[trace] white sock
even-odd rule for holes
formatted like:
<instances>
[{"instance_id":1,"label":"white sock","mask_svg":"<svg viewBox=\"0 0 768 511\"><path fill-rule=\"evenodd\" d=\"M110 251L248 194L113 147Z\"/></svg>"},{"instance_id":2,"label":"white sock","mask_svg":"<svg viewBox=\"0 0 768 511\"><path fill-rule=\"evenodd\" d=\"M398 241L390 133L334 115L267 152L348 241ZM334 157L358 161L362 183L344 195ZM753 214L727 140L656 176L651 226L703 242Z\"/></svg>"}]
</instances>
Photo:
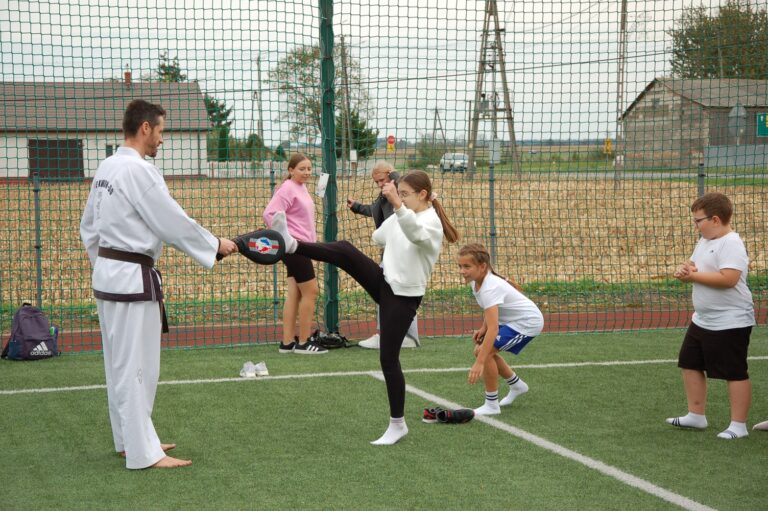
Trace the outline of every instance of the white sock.
<instances>
[{"instance_id":1,"label":"white sock","mask_svg":"<svg viewBox=\"0 0 768 511\"><path fill-rule=\"evenodd\" d=\"M708 423L705 415L701 415L690 412L687 415L679 417L666 418L666 423L679 427L702 429L705 429L708 425Z\"/></svg>"},{"instance_id":2,"label":"white sock","mask_svg":"<svg viewBox=\"0 0 768 511\"><path fill-rule=\"evenodd\" d=\"M284 211L277 211L273 217L272 221L271 228L281 234L285 242L285 252L290 254L295 253L297 246L297 241L291 235L288 230L286 217Z\"/></svg>"},{"instance_id":3,"label":"white sock","mask_svg":"<svg viewBox=\"0 0 768 511\"><path fill-rule=\"evenodd\" d=\"M388 427L384 434L377 440L370 442L373 445L392 445L399 441L402 438L407 435L408 431L407 425L405 423L404 417L398 418L390 418L390 422Z\"/></svg>"},{"instance_id":4,"label":"white sock","mask_svg":"<svg viewBox=\"0 0 768 511\"><path fill-rule=\"evenodd\" d=\"M475 408L475 415L497 415L501 413L501 408L499 408L499 404L498 400L494 401L489 401L486 399L484 404L479 408Z\"/></svg>"},{"instance_id":5,"label":"white sock","mask_svg":"<svg viewBox=\"0 0 768 511\"><path fill-rule=\"evenodd\" d=\"M512 377L506 380L509 385L510 389L509 393L499 402L500 406L505 406L509 405L519 396L529 391L529 386L521 379L517 375L513 375Z\"/></svg>"},{"instance_id":6,"label":"white sock","mask_svg":"<svg viewBox=\"0 0 768 511\"><path fill-rule=\"evenodd\" d=\"M746 423L744 422L731 421L728 428L717 435L718 438L727 439L731 439L742 438L748 436L748 432L746 427Z\"/></svg>"}]
</instances>

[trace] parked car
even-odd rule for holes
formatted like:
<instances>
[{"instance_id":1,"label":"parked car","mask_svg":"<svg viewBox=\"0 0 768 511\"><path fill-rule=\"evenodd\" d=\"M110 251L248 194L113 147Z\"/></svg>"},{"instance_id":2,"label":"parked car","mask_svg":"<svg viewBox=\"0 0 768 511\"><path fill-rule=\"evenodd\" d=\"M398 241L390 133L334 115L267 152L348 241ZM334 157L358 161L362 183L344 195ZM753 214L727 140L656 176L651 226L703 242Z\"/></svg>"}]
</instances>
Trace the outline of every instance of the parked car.
<instances>
[{"instance_id":1,"label":"parked car","mask_svg":"<svg viewBox=\"0 0 768 511\"><path fill-rule=\"evenodd\" d=\"M441 172L463 172L467 170L468 164L468 156L463 153L445 153L440 160L439 165Z\"/></svg>"}]
</instances>

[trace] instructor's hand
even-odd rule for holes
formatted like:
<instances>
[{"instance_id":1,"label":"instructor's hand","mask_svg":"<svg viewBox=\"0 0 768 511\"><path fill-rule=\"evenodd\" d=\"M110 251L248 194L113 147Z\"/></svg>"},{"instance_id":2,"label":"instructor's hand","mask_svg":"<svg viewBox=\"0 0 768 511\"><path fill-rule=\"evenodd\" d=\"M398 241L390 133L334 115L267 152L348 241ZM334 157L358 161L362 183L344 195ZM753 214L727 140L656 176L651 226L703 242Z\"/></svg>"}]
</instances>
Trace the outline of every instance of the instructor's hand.
<instances>
[{"instance_id":1,"label":"instructor's hand","mask_svg":"<svg viewBox=\"0 0 768 511\"><path fill-rule=\"evenodd\" d=\"M217 253L224 257L232 254L238 252L237 245L231 240L224 238L219 238L219 245Z\"/></svg>"}]
</instances>

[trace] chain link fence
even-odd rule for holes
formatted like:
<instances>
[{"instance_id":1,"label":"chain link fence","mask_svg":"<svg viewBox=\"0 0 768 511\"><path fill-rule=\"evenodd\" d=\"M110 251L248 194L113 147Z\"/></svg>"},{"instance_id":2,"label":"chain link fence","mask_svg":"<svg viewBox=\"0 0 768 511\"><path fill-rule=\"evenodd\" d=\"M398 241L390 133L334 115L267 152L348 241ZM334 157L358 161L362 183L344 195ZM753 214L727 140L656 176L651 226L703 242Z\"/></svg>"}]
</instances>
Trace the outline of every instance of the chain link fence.
<instances>
[{"instance_id":1,"label":"chain link fence","mask_svg":"<svg viewBox=\"0 0 768 511\"><path fill-rule=\"evenodd\" d=\"M262 226L261 212L286 173L286 161L294 151L309 155L316 173L330 173L330 185L324 196L315 196L318 234L327 239L348 239L376 260L380 255L371 243L372 221L347 210L347 197L370 204L379 192L369 174L373 163L384 158L402 172L424 168L463 239L445 246L419 313L421 335L461 335L479 326L480 311L456 270L455 255L461 243L480 242L491 248L497 273L514 278L546 314L548 331L583 331L684 326L691 313L690 288L670 277L675 267L690 256L697 239L688 207L704 191L723 191L735 202L734 228L745 240L751 259L749 282L762 323L766 316L766 169L768 165L768 19L764 5L755 2L619 1L395 1L234 1L218 7L195 1L138 3L118 6L102 0L69 0L52 2L11 1L0 5L0 255L0 330L8 332L12 313L23 301L38 303L61 329L64 351L99 349L98 319L90 285L90 267L79 237L79 222L97 165L122 143L121 118L128 101L139 97L161 104L168 112L164 142L155 161L174 197L191 216L218 236L233 236ZM163 272L171 331L163 341L168 348L273 342L279 339L285 276L283 266L261 267L235 256L207 271L170 247L157 265ZM360 339L374 333L375 305L345 273L317 265L322 295L316 310L317 327Z\"/></svg>"}]
</instances>

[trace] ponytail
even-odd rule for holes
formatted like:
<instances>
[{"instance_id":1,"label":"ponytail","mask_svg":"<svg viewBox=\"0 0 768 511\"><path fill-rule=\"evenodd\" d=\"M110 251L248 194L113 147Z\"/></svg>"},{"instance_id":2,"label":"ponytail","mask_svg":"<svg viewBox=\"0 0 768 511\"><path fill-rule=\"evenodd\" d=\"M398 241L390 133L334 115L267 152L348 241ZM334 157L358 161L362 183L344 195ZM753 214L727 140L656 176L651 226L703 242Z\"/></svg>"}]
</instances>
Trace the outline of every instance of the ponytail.
<instances>
[{"instance_id":1,"label":"ponytail","mask_svg":"<svg viewBox=\"0 0 768 511\"><path fill-rule=\"evenodd\" d=\"M459 233L450 221L444 209L432 192L432 185L429 177L426 172L419 170L415 170L409 172L401 178L400 182L404 182L411 186L417 193L423 190L427 191L427 198L435 210L441 222L445 238L451 243L458 241L459 237Z\"/></svg>"},{"instance_id":2,"label":"ponytail","mask_svg":"<svg viewBox=\"0 0 768 511\"><path fill-rule=\"evenodd\" d=\"M449 243L456 243L459 239L459 234L450 221L444 209L436 197L431 202L442 224L444 234Z\"/></svg>"}]
</instances>

